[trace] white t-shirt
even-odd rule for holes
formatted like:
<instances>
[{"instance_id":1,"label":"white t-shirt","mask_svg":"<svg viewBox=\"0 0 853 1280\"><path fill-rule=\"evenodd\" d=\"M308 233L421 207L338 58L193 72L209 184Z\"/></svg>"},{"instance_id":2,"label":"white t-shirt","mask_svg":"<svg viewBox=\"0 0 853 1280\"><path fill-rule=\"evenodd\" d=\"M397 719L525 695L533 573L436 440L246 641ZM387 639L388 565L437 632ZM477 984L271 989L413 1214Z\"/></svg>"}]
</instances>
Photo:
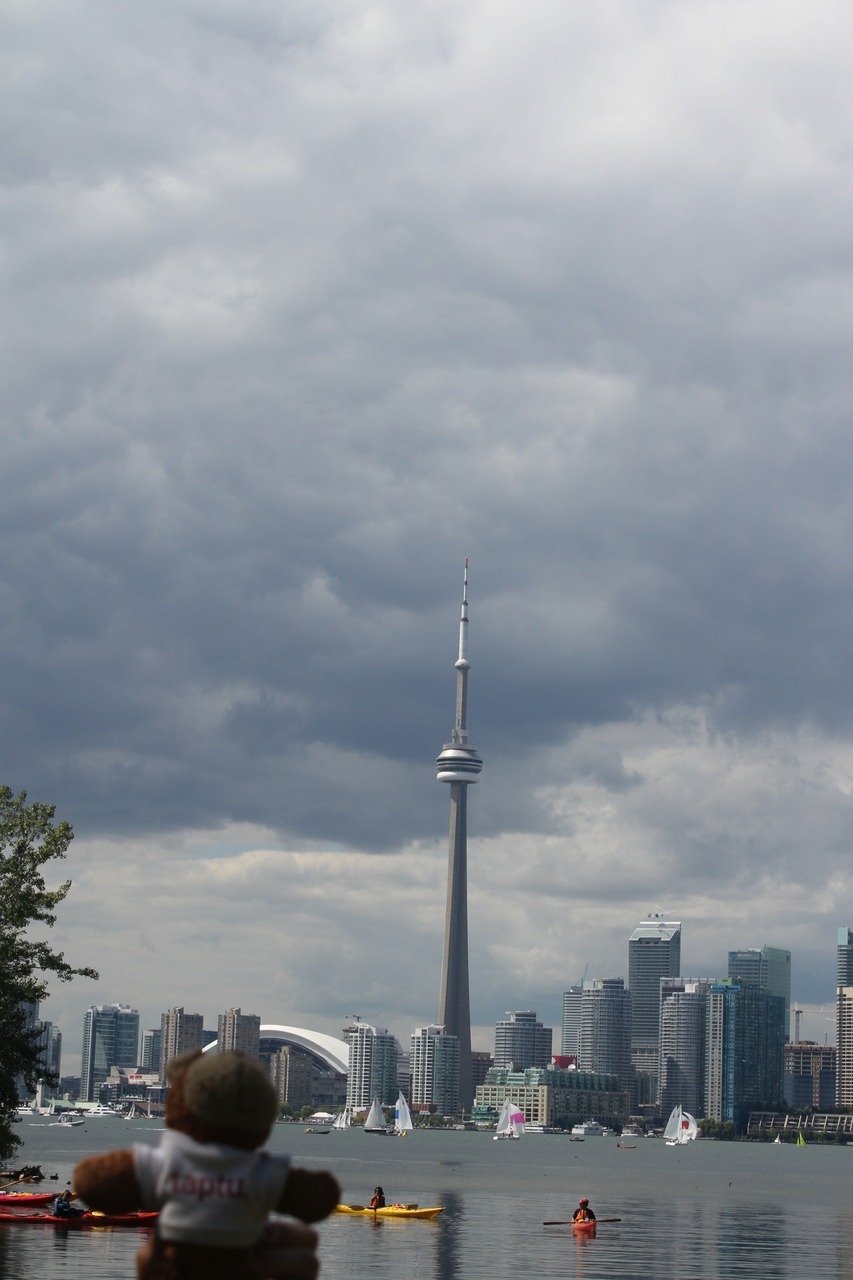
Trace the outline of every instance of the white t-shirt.
<instances>
[{"instance_id":1,"label":"white t-shirt","mask_svg":"<svg viewBox=\"0 0 853 1280\"><path fill-rule=\"evenodd\" d=\"M289 1173L290 1157L270 1155L266 1152L248 1151L220 1144L203 1144L178 1131L167 1130L158 1146L133 1145L133 1153L137 1177L141 1188L143 1209L161 1209L157 1232L162 1240L234 1248L251 1246L258 1238L267 1216L279 1203Z\"/></svg>"}]
</instances>

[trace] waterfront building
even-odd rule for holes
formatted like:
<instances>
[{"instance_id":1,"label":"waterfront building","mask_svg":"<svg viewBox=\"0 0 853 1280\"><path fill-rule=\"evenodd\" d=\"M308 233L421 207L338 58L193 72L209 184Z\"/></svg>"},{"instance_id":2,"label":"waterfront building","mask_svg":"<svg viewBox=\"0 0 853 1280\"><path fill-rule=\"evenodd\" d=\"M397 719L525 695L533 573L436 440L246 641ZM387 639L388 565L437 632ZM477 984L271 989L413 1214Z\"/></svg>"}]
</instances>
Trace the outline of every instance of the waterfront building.
<instances>
[{"instance_id":1,"label":"waterfront building","mask_svg":"<svg viewBox=\"0 0 853 1280\"><path fill-rule=\"evenodd\" d=\"M814 1042L788 1042L784 1048L784 1099L790 1107L824 1110L835 1106L837 1046L818 1044Z\"/></svg>"},{"instance_id":2,"label":"waterfront building","mask_svg":"<svg viewBox=\"0 0 853 1280\"><path fill-rule=\"evenodd\" d=\"M458 1081L459 1069L459 1046L457 1037L447 1034L445 1028L435 1024L415 1029L412 1035L410 1045L410 1101L413 1110L427 1110L445 1115L454 1115L459 1109Z\"/></svg>"},{"instance_id":3,"label":"waterfront building","mask_svg":"<svg viewBox=\"0 0 853 1280\"><path fill-rule=\"evenodd\" d=\"M235 1008L218 1015L217 1042L217 1052L238 1052L252 1058L259 1058L260 1027L261 1021L258 1015L243 1015L240 1008Z\"/></svg>"},{"instance_id":4,"label":"waterfront building","mask_svg":"<svg viewBox=\"0 0 853 1280\"><path fill-rule=\"evenodd\" d=\"M471 1108L473 1097L471 1049L467 903L467 795L469 785L477 782L482 768L482 760L468 736L467 721L468 675L470 666L467 655L468 609L468 563L466 558L463 582L463 597L460 621L458 655L455 665L457 676L455 724L450 742L445 744L436 761L438 781L450 784L450 816L448 870L445 923L437 1025L445 1026L446 1034L456 1036L459 1046L459 1098L462 1108Z\"/></svg>"},{"instance_id":5,"label":"waterfront building","mask_svg":"<svg viewBox=\"0 0 853 1280\"><path fill-rule=\"evenodd\" d=\"M161 1082L166 1083L168 1063L174 1058L186 1052L203 1049L205 1042L202 1014L187 1014L182 1006L172 1008L161 1015L161 1035L159 1073Z\"/></svg>"},{"instance_id":6,"label":"waterfront building","mask_svg":"<svg viewBox=\"0 0 853 1280\"><path fill-rule=\"evenodd\" d=\"M631 1056L635 1074L638 1105L656 1105L658 1100L658 1074L660 1046L660 980L680 977L681 937L681 923L663 920L658 914L652 914L633 931L628 941L628 988L631 994L632 1012Z\"/></svg>"},{"instance_id":7,"label":"waterfront building","mask_svg":"<svg viewBox=\"0 0 853 1280\"><path fill-rule=\"evenodd\" d=\"M765 945L759 949L738 949L728 951L728 978L744 982L760 985L774 995L783 997L785 1004L785 1036L790 1039L791 971L791 951Z\"/></svg>"},{"instance_id":8,"label":"waterfront building","mask_svg":"<svg viewBox=\"0 0 853 1280\"><path fill-rule=\"evenodd\" d=\"M581 1022L583 982L570 986L563 994L562 1017L561 1055L577 1059Z\"/></svg>"},{"instance_id":9,"label":"waterfront building","mask_svg":"<svg viewBox=\"0 0 853 1280\"><path fill-rule=\"evenodd\" d=\"M696 1117L704 1116L705 1094L705 1046L707 1011L707 992L711 984L710 980L689 980L681 978L661 979L660 1051L659 1072L659 1114L665 1118L678 1103Z\"/></svg>"},{"instance_id":10,"label":"waterfront building","mask_svg":"<svg viewBox=\"0 0 853 1280\"><path fill-rule=\"evenodd\" d=\"M634 1097L634 1077L631 1059L632 998L622 978L593 979L584 986L582 997L581 1022L578 1046L578 1068L582 1071L616 1076L620 1088L630 1096L633 1111Z\"/></svg>"},{"instance_id":11,"label":"waterfront building","mask_svg":"<svg viewBox=\"0 0 853 1280\"><path fill-rule=\"evenodd\" d=\"M290 1045L284 1045L271 1055L269 1059L270 1076L280 1104L286 1104L295 1110L305 1106L313 1105L313 1080L315 1065L311 1055Z\"/></svg>"},{"instance_id":12,"label":"waterfront building","mask_svg":"<svg viewBox=\"0 0 853 1280\"><path fill-rule=\"evenodd\" d=\"M524 1113L526 1123L565 1127L593 1118L604 1124L624 1125L629 1115L629 1097L613 1074L560 1069L556 1067L532 1068L519 1072L496 1066L488 1071L484 1085L478 1086L472 1115L476 1123L486 1122L500 1112L506 1097Z\"/></svg>"},{"instance_id":13,"label":"waterfront building","mask_svg":"<svg viewBox=\"0 0 853 1280\"><path fill-rule=\"evenodd\" d=\"M780 1103L783 1097L784 999L754 984L743 984L727 979L712 983L707 994L705 1115L719 1121L733 1123L739 1131L744 1131L749 1111Z\"/></svg>"},{"instance_id":14,"label":"waterfront building","mask_svg":"<svg viewBox=\"0 0 853 1280\"><path fill-rule=\"evenodd\" d=\"M846 927L839 927L837 933L836 964L836 1045L837 1049L835 1105L839 1107L853 1107L853 931Z\"/></svg>"},{"instance_id":15,"label":"waterfront building","mask_svg":"<svg viewBox=\"0 0 853 1280\"><path fill-rule=\"evenodd\" d=\"M159 1072L159 1068L161 1052L161 1029L147 1029L142 1032L142 1040L140 1060L141 1071L145 1073L154 1072Z\"/></svg>"},{"instance_id":16,"label":"waterfront building","mask_svg":"<svg viewBox=\"0 0 853 1280\"><path fill-rule=\"evenodd\" d=\"M343 1030L343 1038L348 1046L348 1068L346 1101L352 1111L369 1108L375 1098L382 1105L392 1105L396 1100L399 1088L398 1079L398 1044L395 1036L388 1031L359 1021Z\"/></svg>"},{"instance_id":17,"label":"waterfront building","mask_svg":"<svg viewBox=\"0 0 853 1280\"><path fill-rule=\"evenodd\" d=\"M494 1063L495 1067L507 1067L518 1070L534 1067L547 1067L551 1061L553 1049L552 1041L553 1033L550 1027L546 1028L537 1018L535 1011L508 1012L507 1020L497 1021L495 1029L495 1040Z\"/></svg>"},{"instance_id":18,"label":"waterfront building","mask_svg":"<svg viewBox=\"0 0 853 1280\"><path fill-rule=\"evenodd\" d=\"M91 1005L84 1014L83 1040L82 1047L80 1101L98 1102L100 1088L105 1082L112 1066L135 1068L138 1064L139 1034L139 1012L123 1004Z\"/></svg>"},{"instance_id":19,"label":"waterfront building","mask_svg":"<svg viewBox=\"0 0 853 1280\"><path fill-rule=\"evenodd\" d=\"M484 1083L488 1069L494 1064L492 1055L488 1051L478 1050L472 1050L471 1056L472 1070L472 1086L475 1091L478 1085Z\"/></svg>"}]
</instances>

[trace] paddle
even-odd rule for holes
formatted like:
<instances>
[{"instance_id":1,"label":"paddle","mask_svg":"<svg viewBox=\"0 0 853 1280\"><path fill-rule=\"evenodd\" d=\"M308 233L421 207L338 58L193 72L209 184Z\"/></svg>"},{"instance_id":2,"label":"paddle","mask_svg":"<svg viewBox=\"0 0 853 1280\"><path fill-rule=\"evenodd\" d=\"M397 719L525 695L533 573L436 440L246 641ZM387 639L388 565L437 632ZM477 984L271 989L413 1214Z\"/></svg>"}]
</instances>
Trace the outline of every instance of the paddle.
<instances>
[{"instance_id":1,"label":"paddle","mask_svg":"<svg viewBox=\"0 0 853 1280\"><path fill-rule=\"evenodd\" d=\"M575 1225L575 1220L551 1220L545 1221L541 1225ZM619 1217L611 1217L603 1218L599 1217L594 1220L596 1224L605 1223L620 1222L623 1220Z\"/></svg>"},{"instance_id":2,"label":"paddle","mask_svg":"<svg viewBox=\"0 0 853 1280\"><path fill-rule=\"evenodd\" d=\"M24 1177L21 1177L0 1187L0 1191L6 1190L10 1187L16 1186L28 1180Z\"/></svg>"}]
</instances>

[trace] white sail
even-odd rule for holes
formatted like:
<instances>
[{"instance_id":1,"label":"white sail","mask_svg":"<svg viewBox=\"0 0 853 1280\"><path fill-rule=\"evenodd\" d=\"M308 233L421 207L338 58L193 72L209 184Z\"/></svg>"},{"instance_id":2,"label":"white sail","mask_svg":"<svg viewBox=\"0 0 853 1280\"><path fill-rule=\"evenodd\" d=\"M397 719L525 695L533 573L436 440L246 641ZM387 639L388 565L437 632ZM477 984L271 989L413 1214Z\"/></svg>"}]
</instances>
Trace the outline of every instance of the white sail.
<instances>
[{"instance_id":1,"label":"white sail","mask_svg":"<svg viewBox=\"0 0 853 1280\"><path fill-rule=\"evenodd\" d=\"M679 1135L681 1127L681 1120L682 1110L680 1105L676 1105L673 1109L666 1124L663 1135L668 1144L674 1145L679 1142Z\"/></svg>"},{"instance_id":2,"label":"white sail","mask_svg":"<svg viewBox=\"0 0 853 1280\"><path fill-rule=\"evenodd\" d=\"M342 1130L350 1127L350 1109L348 1103L342 1112L337 1115L333 1123L332 1128L336 1130Z\"/></svg>"},{"instance_id":3,"label":"white sail","mask_svg":"<svg viewBox=\"0 0 853 1280\"><path fill-rule=\"evenodd\" d=\"M413 1123L411 1113L408 1104L401 1091L400 1092L395 1107L395 1114L394 1133L400 1135L406 1135L413 1127Z\"/></svg>"},{"instance_id":4,"label":"white sail","mask_svg":"<svg viewBox=\"0 0 853 1280\"><path fill-rule=\"evenodd\" d=\"M520 1138L524 1131L524 1116L517 1104L513 1103L507 1098L505 1098L494 1136L495 1140Z\"/></svg>"},{"instance_id":5,"label":"white sail","mask_svg":"<svg viewBox=\"0 0 853 1280\"><path fill-rule=\"evenodd\" d=\"M680 1137L680 1141L683 1143L696 1139L698 1134L698 1126L694 1117L686 1111L682 1111L682 1121Z\"/></svg>"},{"instance_id":6,"label":"white sail","mask_svg":"<svg viewBox=\"0 0 853 1280\"><path fill-rule=\"evenodd\" d=\"M365 1132L382 1133L387 1133L387 1127L384 1112L379 1104L378 1099L374 1099L365 1122L364 1127Z\"/></svg>"}]
</instances>

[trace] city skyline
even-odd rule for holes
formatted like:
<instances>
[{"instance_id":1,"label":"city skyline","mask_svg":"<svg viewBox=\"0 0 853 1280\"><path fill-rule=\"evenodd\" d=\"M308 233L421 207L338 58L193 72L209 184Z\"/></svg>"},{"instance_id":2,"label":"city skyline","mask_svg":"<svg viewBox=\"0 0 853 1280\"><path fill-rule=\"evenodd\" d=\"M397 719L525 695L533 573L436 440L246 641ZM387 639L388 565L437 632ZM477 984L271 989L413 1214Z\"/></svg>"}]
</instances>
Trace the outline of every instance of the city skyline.
<instances>
[{"instance_id":1,"label":"city skyline","mask_svg":"<svg viewBox=\"0 0 853 1280\"><path fill-rule=\"evenodd\" d=\"M853 14L836 3L819 23L804 8L655 2L652 17L628 4L503 6L497 18L478 0L410 7L372 0L339 6L83 4L82 14L34 0L3 15L10 127L0 139L9 243L0 302L5 321L0 668L4 784L51 805L77 835L55 879L73 881L50 941L103 979L54 986L44 1012L75 1044L87 1005L129 1000L155 1026L160 997L204 1012L242 1005L336 1034L353 1012L404 1031L434 1021L447 867L447 795L431 765L449 728L448 681L459 563L470 555L476 603L476 738L488 765L469 831L469 973L474 1045L506 1008L531 1008L557 1028L561 986L625 973L624 928L653 910L686 922L682 973L723 972L718 944L789 948L804 1035L834 1034L832 937L853 909L853 635L850 256L853 244L847 101Z\"/></svg>"},{"instance_id":2,"label":"city skyline","mask_svg":"<svg viewBox=\"0 0 853 1280\"><path fill-rule=\"evenodd\" d=\"M553 1053L572 1052L563 1045L562 1040L566 1025L565 999L568 992L577 991L588 990L595 983L616 981L623 984L627 994L632 940L647 928L653 933L660 930L679 930L678 952L680 957L680 934L682 922L663 922L656 913L650 913L648 919L628 932L630 926L626 926L625 944L626 950L623 972L608 975L584 974L582 986L567 982L548 1004L558 1008L558 1017L553 1022L546 1017L544 1026L553 1037ZM703 971L690 966L683 968L683 981L704 983L724 980L730 978L734 955L749 952L759 956L784 957L789 953L766 945L765 946L723 950L719 965ZM476 1026L472 1047L474 1052L493 1052L495 1045L495 1032L505 1018L529 1017L529 1013L523 1010L524 1001L519 1001L517 1010L511 1010L508 1002L496 1008L494 1021ZM336 1027L322 1026L289 1016L287 1011L263 1009L259 1014L248 1015L265 1023L292 1026L302 1026L307 1029L345 1039L347 1032L353 1025L353 1018L343 1019ZM410 1026L390 1022L381 1018L365 1016L363 1020L368 1027L378 1027L396 1037L405 1053L410 1036L422 1024L413 1022ZM849 964L848 955L853 953L853 944L844 952L840 939L853 937L853 931L839 926L835 932L835 945L832 949L837 975L841 974L843 965ZM199 1032L203 1024L206 1033L215 1033L225 1013L240 1014L240 1008L225 1010L218 1007L200 1014ZM64 1047L65 1073L72 1054L78 1055L74 1026L67 1029L57 1025ZM169 1011L155 1004L151 1007L157 1010L149 1026L143 1016L139 1017L140 1039L150 1031L160 1033L162 1020ZM834 1043L835 1037L825 1030L821 1036L811 1035L803 1028L799 1041L819 1044ZM823 1019L825 1026L835 1026L835 986L824 1005L829 1012ZM793 1036L794 1013L800 1006L792 997L788 1011ZM45 1019L49 1000L41 1006L40 1018ZM790 980L791 958L786 962L786 975ZM356 1024L362 1020L362 1014L354 1015ZM576 1017L581 1016L579 1003ZM534 1009L534 1017L540 1012Z\"/></svg>"}]
</instances>

